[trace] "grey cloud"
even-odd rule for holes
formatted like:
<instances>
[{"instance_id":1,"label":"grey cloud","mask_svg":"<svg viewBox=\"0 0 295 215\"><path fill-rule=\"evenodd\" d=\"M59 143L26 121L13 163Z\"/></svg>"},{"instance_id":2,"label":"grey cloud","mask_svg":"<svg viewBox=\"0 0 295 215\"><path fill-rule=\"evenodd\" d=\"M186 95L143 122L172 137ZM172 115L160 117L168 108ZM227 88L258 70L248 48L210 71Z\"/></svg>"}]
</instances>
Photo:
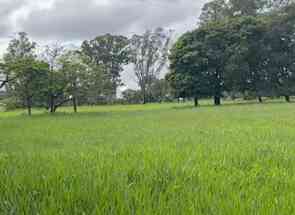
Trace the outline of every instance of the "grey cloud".
<instances>
[{"instance_id":1,"label":"grey cloud","mask_svg":"<svg viewBox=\"0 0 295 215\"><path fill-rule=\"evenodd\" d=\"M11 15L25 4L25 1L17 0L0 0L0 37L8 34L12 29L11 29L13 24L11 19Z\"/></svg>"},{"instance_id":2,"label":"grey cloud","mask_svg":"<svg viewBox=\"0 0 295 215\"><path fill-rule=\"evenodd\" d=\"M167 27L174 28L179 33L187 30L193 28L202 7L202 5L209 0L55 0L54 4L50 7L40 8L36 2L41 3L47 2L50 0L0 0L0 57L8 40L6 38L1 44L1 39L5 38L12 33L20 30L28 32L35 40L46 43L53 40L68 41L77 41L77 45L81 40L90 39L98 35L108 33L118 33L128 35L134 33L139 33L147 29L158 27ZM136 84L132 79L132 68L130 65L123 74L122 78L127 86L132 88L136 88ZM22 9L18 17L10 18L20 9Z\"/></svg>"},{"instance_id":3,"label":"grey cloud","mask_svg":"<svg viewBox=\"0 0 295 215\"><path fill-rule=\"evenodd\" d=\"M107 33L107 32L128 34L141 31L147 28L153 28L159 26L169 26L186 20L190 17L197 17L199 11L202 5L206 0L121 0L98 0L94 1L76 0L56 0L51 8L42 10L38 9L32 10L27 18L22 20L18 20L23 31L29 32L32 36L40 38L52 38L76 40L87 39L91 38L97 35Z\"/></svg>"}]
</instances>

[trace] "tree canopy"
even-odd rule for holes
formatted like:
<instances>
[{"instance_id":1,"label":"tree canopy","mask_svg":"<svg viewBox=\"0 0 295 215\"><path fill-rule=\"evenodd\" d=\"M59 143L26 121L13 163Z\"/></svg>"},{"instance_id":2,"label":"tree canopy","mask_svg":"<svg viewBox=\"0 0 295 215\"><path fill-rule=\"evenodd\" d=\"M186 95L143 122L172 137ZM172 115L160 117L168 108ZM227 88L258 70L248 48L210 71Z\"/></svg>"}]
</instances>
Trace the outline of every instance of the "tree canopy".
<instances>
[{"instance_id":1,"label":"tree canopy","mask_svg":"<svg viewBox=\"0 0 295 215\"><path fill-rule=\"evenodd\" d=\"M220 16L213 18L212 13L208 13L208 8L218 7L217 12L220 13L222 8L229 11L235 5L239 6L239 1L226 1L215 0L204 6L207 16L203 15L205 23L193 31L185 34L177 41L171 50L170 59L170 72L167 77L178 96L189 97L194 97L197 105L197 99L203 97L214 97L214 104L219 105L223 92L238 92L244 95L250 94L256 96L262 103L262 96L285 96L287 101L290 101L290 96L294 91L294 65L295 61L294 54L294 37L295 33L294 10L294 5L290 4L282 9L264 14L244 13L238 16L231 15L225 16ZM249 1L249 6L262 9L266 2L262 1ZM248 6L244 1L240 3L244 7ZM254 7L254 3L258 5Z\"/></svg>"}]
</instances>

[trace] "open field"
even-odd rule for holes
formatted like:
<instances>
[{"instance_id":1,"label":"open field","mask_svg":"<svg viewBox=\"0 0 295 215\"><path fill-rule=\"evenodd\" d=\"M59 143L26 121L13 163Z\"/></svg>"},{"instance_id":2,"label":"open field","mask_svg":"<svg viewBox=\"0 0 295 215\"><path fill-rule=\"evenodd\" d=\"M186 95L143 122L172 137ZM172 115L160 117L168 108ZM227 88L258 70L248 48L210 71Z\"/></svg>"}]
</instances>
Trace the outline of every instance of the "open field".
<instances>
[{"instance_id":1,"label":"open field","mask_svg":"<svg viewBox=\"0 0 295 215\"><path fill-rule=\"evenodd\" d=\"M185 104L178 104L90 107L83 107L78 114L71 114L71 109L65 109L53 116L37 111L33 117L28 117L19 112L0 113L0 214L140 214L258 214L294 214L295 210L295 104L274 103L270 104L227 105L216 107L207 106L195 109Z\"/></svg>"}]
</instances>

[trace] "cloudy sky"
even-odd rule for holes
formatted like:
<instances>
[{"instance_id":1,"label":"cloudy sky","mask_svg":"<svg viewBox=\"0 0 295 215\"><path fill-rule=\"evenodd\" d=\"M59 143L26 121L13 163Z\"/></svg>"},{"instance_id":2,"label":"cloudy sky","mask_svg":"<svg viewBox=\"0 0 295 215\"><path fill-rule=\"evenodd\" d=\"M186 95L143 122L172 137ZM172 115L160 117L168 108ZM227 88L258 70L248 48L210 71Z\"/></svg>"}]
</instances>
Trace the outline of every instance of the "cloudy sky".
<instances>
[{"instance_id":1,"label":"cloudy sky","mask_svg":"<svg viewBox=\"0 0 295 215\"><path fill-rule=\"evenodd\" d=\"M8 41L14 36L16 32L23 31L29 33L30 37L41 44L51 41L67 42L77 44L86 39L91 39L98 35L108 33L129 35L142 32L146 29L158 27L168 27L176 30L176 35L191 29L196 25L198 17L203 4L209 0L0 0L0 56L7 46Z\"/></svg>"}]
</instances>

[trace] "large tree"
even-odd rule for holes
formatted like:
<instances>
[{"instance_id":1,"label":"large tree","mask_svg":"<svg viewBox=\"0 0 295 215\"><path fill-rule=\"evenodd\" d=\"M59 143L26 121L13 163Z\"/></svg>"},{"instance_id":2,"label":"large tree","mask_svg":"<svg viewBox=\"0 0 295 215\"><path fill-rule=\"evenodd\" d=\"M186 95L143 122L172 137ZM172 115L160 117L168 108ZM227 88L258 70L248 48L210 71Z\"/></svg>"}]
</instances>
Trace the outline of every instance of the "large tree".
<instances>
[{"instance_id":1,"label":"large tree","mask_svg":"<svg viewBox=\"0 0 295 215\"><path fill-rule=\"evenodd\" d=\"M230 16L230 8L226 0L213 0L207 3L203 6L201 16L199 17L200 19L201 24L205 24L212 21L216 21L221 20L229 16Z\"/></svg>"},{"instance_id":2,"label":"large tree","mask_svg":"<svg viewBox=\"0 0 295 215\"><path fill-rule=\"evenodd\" d=\"M230 61L227 63L226 72L227 77L225 79L230 90L238 90L243 93L247 91L257 96L260 102L262 102L262 96L269 92L270 88L270 82L268 72L266 69L266 65L268 61L266 45L264 42L264 37L267 31L267 21L262 17L243 16L230 19L228 27L228 38L230 42L228 49L230 54ZM230 81L233 85L229 85Z\"/></svg>"},{"instance_id":3,"label":"large tree","mask_svg":"<svg viewBox=\"0 0 295 215\"><path fill-rule=\"evenodd\" d=\"M241 16L256 16L268 12L270 8L272 9L276 7L286 5L288 0L211 0L203 6L201 15L200 16L200 20L201 24L205 24L209 22L222 21L220 20Z\"/></svg>"},{"instance_id":4,"label":"large tree","mask_svg":"<svg viewBox=\"0 0 295 215\"><path fill-rule=\"evenodd\" d=\"M48 109L50 113L55 113L58 107L59 107L65 103L71 101L71 97L67 94L66 90L68 86L68 81L66 75L66 74L63 69L62 71L62 66L60 60L60 59L66 51L65 47L59 44L60 43L55 43L46 46L41 56L48 64L50 69L49 71L48 80L48 85L46 86L47 92L46 91L47 97L46 108Z\"/></svg>"},{"instance_id":5,"label":"large tree","mask_svg":"<svg viewBox=\"0 0 295 215\"><path fill-rule=\"evenodd\" d=\"M81 50L84 55L88 57L89 62L88 63L93 65L94 64L101 69L102 67L104 70L104 77L107 77L110 84L107 90L110 92L108 94L109 100L113 100L116 96L117 89L121 84L121 73L123 70L123 66L127 64L129 59L128 54L126 50L126 46L128 45L128 38L122 36L107 34L105 35L99 36L92 40L88 41L84 41L82 45Z\"/></svg>"},{"instance_id":6,"label":"large tree","mask_svg":"<svg viewBox=\"0 0 295 215\"><path fill-rule=\"evenodd\" d=\"M265 90L268 82L268 77L264 66L267 60L265 52L263 37L265 32L263 20L254 17L242 16L214 22L207 23L196 30L186 34L177 42L171 52L170 58L171 64L171 72L168 78L173 87L183 94L190 97L194 97L197 105L197 98L204 96L213 96L215 105L220 105L223 91L237 90L241 92L248 90L255 93L261 102L261 95L263 90Z\"/></svg>"},{"instance_id":7,"label":"large tree","mask_svg":"<svg viewBox=\"0 0 295 215\"><path fill-rule=\"evenodd\" d=\"M158 79L161 72L167 63L169 47L171 39L172 30L166 30L162 28L158 28L152 31L150 29L141 35L133 35L130 41L128 48L129 53L131 57L131 61L133 64L137 83L141 90L142 96L142 100L144 104L150 100L151 94L151 87L154 80Z\"/></svg>"},{"instance_id":8,"label":"large tree","mask_svg":"<svg viewBox=\"0 0 295 215\"><path fill-rule=\"evenodd\" d=\"M66 52L59 58L59 63L61 67L60 71L64 76L65 81L67 84L65 88L64 87L65 94L67 94L69 99L72 100L74 111L75 112L77 112L78 104L78 99L84 84L88 77L87 77L89 69L88 65L84 63L83 58L80 52L71 50Z\"/></svg>"},{"instance_id":9,"label":"large tree","mask_svg":"<svg viewBox=\"0 0 295 215\"><path fill-rule=\"evenodd\" d=\"M267 46L268 67L267 67L271 82L273 91L275 91L277 95L285 96L287 102L290 102L290 96L295 93L295 4L286 7L270 15L270 23L268 26L268 31L265 36L265 42Z\"/></svg>"},{"instance_id":10,"label":"large tree","mask_svg":"<svg viewBox=\"0 0 295 215\"><path fill-rule=\"evenodd\" d=\"M48 70L48 66L47 64L36 59L35 51L36 43L32 42L28 37L26 33L22 32L18 34L16 38L10 41L7 51L4 56L4 63L3 70L6 77L6 81L8 84L7 89L11 95L12 94L18 98L26 106L28 110L28 114L31 115L31 109L33 105L33 99L39 97L40 97L42 90L47 79Z\"/></svg>"},{"instance_id":11,"label":"large tree","mask_svg":"<svg viewBox=\"0 0 295 215\"><path fill-rule=\"evenodd\" d=\"M166 76L166 78L172 87L174 96L178 98L194 98L195 106L198 106L199 99L208 95L210 86L208 77L207 68L207 58L200 56L201 52L195 50L203 50L203 31L195 31L184 34L175 44L172 48L169 56L170 64L170 72Z\"/></svg>"},{"instance_id":12,"label":"large tree","mask_svg":"<svg viewBox=\"0 0 295 215\"><path fill-rule=\"evenodd\" d=\"M6 85L11 81L17 79L16 75L12 71L8 71L8 68L7 68L9 64L13 64L13 61L23 58L27 57L31 57L33 58L35 57L35 53L36 43L29 40L27 33L23 32L19 32L15 38L11 40L7 49L7 51L3 58L3 62L1 63L0 64L0 89L2 88Z\"/></svg>"}]
</instances>

